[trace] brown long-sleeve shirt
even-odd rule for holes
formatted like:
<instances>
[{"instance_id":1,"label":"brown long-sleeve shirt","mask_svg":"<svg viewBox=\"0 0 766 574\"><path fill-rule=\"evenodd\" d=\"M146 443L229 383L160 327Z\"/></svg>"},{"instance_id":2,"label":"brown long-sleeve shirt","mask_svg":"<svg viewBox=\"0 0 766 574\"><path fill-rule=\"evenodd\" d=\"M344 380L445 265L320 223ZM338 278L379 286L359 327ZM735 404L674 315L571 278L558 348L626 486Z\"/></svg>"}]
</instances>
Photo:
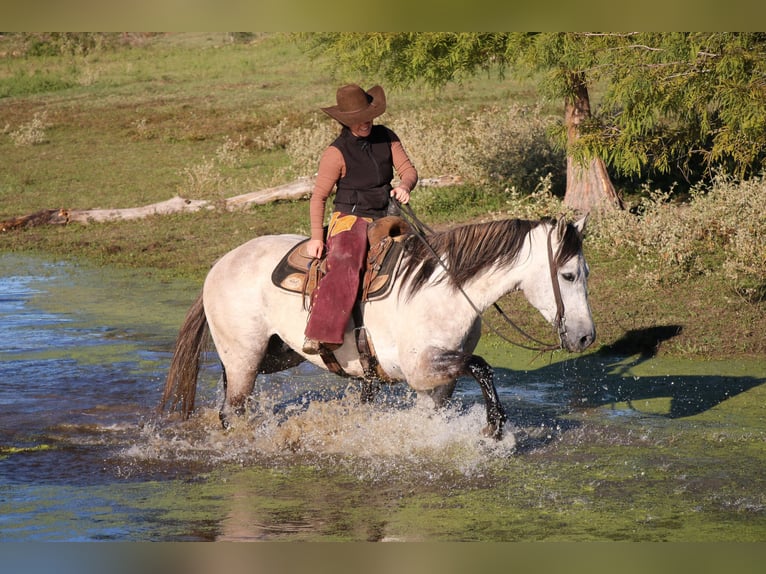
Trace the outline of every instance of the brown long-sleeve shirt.
<instances>
[{"instance_id":1,"label":"brown long-sleeve shirt","mask_svg":"<svg viewBox=\"0 0 766 574\"><path fill-rule=\"evenodd\" d=\"M346 170L345 160L340 150L333 146L328 146L321 156L317 175L310 201L310 212L311 238L322 240L326 202L335 187L338 180L345 176ZM402 144L398 139L394 139L391 143L393 166L400 180L400 186L410 191L414 188L418 180L417 171L406 152Z\"/></svg>"}]
</instances>

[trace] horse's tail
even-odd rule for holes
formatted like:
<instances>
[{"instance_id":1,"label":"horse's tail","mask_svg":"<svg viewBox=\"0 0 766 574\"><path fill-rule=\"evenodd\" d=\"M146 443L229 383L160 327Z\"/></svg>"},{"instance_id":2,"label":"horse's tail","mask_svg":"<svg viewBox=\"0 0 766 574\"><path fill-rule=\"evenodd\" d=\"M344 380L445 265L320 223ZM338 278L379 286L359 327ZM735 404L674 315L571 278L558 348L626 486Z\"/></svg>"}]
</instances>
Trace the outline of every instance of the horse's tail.
<instances>
[{"instance_id":1,"label":"horse's tail","mask_svg":"<svg viewBox=\"0 0 766 574\"><path fill-rule=\"evenodd\" d=\"M172 360L167 377L162 398L158 410L161 414L165 409L176 410L180 405L184 420L187 419L194 407L197 379L201 363L201 358L208 340L208 326L203 304L203 297L201 292L190 308L179 331Z\"/></svg>"}]
</instances>

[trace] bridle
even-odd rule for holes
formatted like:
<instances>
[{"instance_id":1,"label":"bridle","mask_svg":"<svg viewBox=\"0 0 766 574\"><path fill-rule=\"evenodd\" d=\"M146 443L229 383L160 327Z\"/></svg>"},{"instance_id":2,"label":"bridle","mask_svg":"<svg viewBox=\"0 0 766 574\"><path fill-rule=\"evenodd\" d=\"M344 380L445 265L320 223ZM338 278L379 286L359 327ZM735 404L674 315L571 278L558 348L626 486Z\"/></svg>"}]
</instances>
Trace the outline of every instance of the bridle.
<instances>
[{"instance_id":1,"label":"bridle","mask_svg":"<svg viewBox=\"0 0 766 574\"><path fill-rule=\"evenodd\" d=\"M565 346L564 339L566 334L565 315L565 310L558 279L558 274L552 247L552 236L556 228L555 222L547 236L547 243L548 263L553 292L556 305L556 313L554 322L559 338L559 344L550 344L539 340L525 331L510 319L497 303L493 303L493 306L503 319L517 332L539 346L531 346L511 340L490 323L486 322L488 329L503 340L515 346L528 350L542 352L557 350ZM452 276L450 270L428 241L426 235L434 232L419 219L408 204L401 204L396 198L392 199L401 216L405 218L414 231L414 235L422 242L449 276ZM481 312L462 288L454 282L457 288L475 312L481 317Z\"/></svg>"},{"instance_id":2,"label":"bridle","mask_svg":"<svg viewBox=\"0 0 766 574\"><path fill-rule=\"evenodd\" d=\"M556 229L555 223L548 233L547 240L547 247L549 268L554 297L557 309L554 324L560 339L561 347L564 347L564 338L566 334L566 324L564 304L562 299L559 280L552 249L552 242L551 238L554 230Z\"/></svg>"}]
</instances>

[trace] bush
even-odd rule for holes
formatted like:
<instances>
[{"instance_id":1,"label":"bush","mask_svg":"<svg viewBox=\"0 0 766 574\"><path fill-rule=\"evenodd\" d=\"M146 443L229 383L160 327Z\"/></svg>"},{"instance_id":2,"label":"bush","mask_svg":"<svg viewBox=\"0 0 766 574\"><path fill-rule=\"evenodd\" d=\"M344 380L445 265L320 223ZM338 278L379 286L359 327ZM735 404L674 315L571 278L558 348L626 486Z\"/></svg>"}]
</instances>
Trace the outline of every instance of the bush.
<instances>
[{"instance_id":1,"label":"bush","mask_svg":"<svg viewBox=\"0 0 766 574\"><path fill-rule=\"evenodd\" d=\"M469 114L458 111L450 118L444 119L444 112L428 110L410 113L392 122L391 127L398 133L419 169L427 178L450 174L460 176L466 181L472 183L487 183L527 193L534 191L541 180L549 176L554 187L563 184L565 175L565 158L555 150L548 139L547 130L554 120L542 116L540 108L513 104L502 108L489 108Z\"/></svg>"},{"instance_id":2,"label":"bush","mask_svg":"<svg viewBox=\"0 0 766 574\"><path fill-rule=\"evenodd\" d=\"M51 33L32 33L24 35L26 55L33 57L64 55L81 56L113 48L123 42L123 35L116 33L73 32L55 32Z\"/></svg>"},{"instance_id":3,"label":"bush","mask_svg":"<svg viewBox=\"0 0 766 574\"><path fill-rule=\"evenodd\" d=\"M618 212L598 220L591 228L591 240L600 248L614 254L629 250L638 257L639 263L634 272L638 279L653 282L678 282L694 276L723 272L735 291L753 302L763 300L766 283L766 214L762 207L766 202L766 180L762 177L739 182L724 176L717 176L709 187L696 187L687 202L669 201L673 191L645 190L644 196L634 213Z\"/></svg>"},{"instance_id":4,"label":"bush","mask_svg":"<svg viewBox=\"0 0 766 574\"><path fill-rule=\"evenodd\" d=\"M28 122L21 125L15 130L8 132L11 139L17 147L38 145L46 142L47 138L46 131L49 126L47 119L47 112L43 111L34 114L34 117Z\"/></svg>"}]
</instances>

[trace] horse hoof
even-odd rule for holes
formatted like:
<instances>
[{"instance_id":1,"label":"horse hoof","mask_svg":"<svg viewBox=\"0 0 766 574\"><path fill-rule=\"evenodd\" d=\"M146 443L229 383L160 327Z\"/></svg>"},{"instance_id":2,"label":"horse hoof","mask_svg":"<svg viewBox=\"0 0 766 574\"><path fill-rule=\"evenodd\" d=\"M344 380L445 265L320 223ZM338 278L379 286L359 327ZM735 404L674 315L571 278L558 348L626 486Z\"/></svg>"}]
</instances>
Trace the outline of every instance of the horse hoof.
<instances>
[{"instance_id":1,"label":"horse hoof","mask_svg":"<svg viewBox=\"0 0 766 574\"><path fill-rule=\"evenodd\" d=\"M503 434L502 427L490 424L488 424L482 431L483 436L488 438L492 438L498 441L502 440Z\"/></svg>"},{"instance_id":2,"label":"horse hoof","mask_svg":"<svg viewBox=\"0 0 766 574\"><path fill-rule=\"evenodd\" d=\"M219 419L221 423L224 430L229 430L232 425L229 419L230 415L233 413L234 416L238 418L243 418L246 414L247 410L246 405L242 404L233 408L229 406L222 407L219 411Z\"/></svg>"}]
</instances>

